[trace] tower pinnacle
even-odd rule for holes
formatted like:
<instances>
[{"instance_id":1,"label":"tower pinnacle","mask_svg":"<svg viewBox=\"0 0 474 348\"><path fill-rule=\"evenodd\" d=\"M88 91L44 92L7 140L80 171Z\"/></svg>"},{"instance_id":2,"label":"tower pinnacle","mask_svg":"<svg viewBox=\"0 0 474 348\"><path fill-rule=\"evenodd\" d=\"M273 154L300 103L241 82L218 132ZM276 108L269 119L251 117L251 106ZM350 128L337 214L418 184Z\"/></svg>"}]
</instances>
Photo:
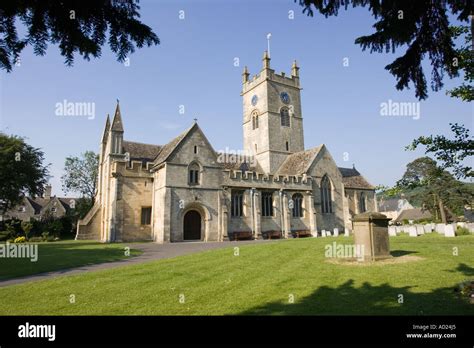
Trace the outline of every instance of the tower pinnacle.
<instances>
[{"instance_id":1,"label":"tower pinnacle","mask_svg":"<svg viewBox=\"0 0 474 348\"><path fill-rule=\"evenodd\" d=\"M265 51L264 54L262 61L263 59L263 68L266 69L270 69L270 58L268 54L268 51Z\"/></svg>"}]
</instances>

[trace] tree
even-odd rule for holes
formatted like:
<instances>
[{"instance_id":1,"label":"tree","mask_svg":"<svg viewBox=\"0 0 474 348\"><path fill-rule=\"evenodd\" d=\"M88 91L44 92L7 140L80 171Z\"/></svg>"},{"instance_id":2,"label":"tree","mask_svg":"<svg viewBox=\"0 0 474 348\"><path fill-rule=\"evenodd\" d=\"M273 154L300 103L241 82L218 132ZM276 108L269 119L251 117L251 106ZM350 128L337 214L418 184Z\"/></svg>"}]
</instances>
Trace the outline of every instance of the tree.
<instances>
[{"instance_id":1,"label":"tree","mask_svg":"<svg viewBox=\"0 0 474 348\"><path fill-rule=\"evenodd\" d=\"M459 75L459 66L453 63L459 60L453 39L453 32L449 25L448 13L455 15L459 21L467 22L472 10L471 0L446 0L442 1L422 0L413 1L399 0L386 1L374 0L298 0L300 5L304 7L303 12L310 16L314 16L314 9L326 17L337 16L339 10L342 6L346 11L349 6L356 7L368 7L377 21L373 24L376 33L356 38L355 43L361 46L363 50L370 49L370 53L395 52L397 48L407 46L405 54L397 58L384 68L397 78L396 89L401 90L409 87L409 82L414 84L416 97L422 100L427 98L427 82L422 66L423 59L427 55L432 67L431 80L431 87L434 92L441 89L443 85L442 79L445 74L452 78Z\"/></svg>"},{"instance_id":2,"label":"tree","mask_svg":"<svg viewBox=\"0 0 474 348\"><path fill-rule=\"evenodd\" d=\"M472 189L468 189L463 183L457 180L448 172L437 166L437 162L428 157L421 157L408 164L402 179L397 182L397 186L406 193L409 192L408 196L412 195L420 199L423 206L431 211L434 216L440 216L443 223L447 222L447 212L455 219L456 214L459 213L464 205L472 203Z\"/></svg>"},{"instance_id":3,"label":"tree","mask_svg":"<svg viewBox=\"0 0 474 348\"><path fill-rule=\"evenodd\" d=\"M474 88L472 84L474 80L474 57L473 53L474 47L472 47L472 40L473 34L469 30L468 26L456 26L451 28L453 38L457 38L464 33L465 39L464 45L457 50L457 54L458 60L455 62L464 73L464 82L459 86L446 93L452 97L459 98L463 101L469 102L474 100Z\"/></svg>"},{"instance_id":4,"label":"tree","mask_svg":"<svg viewBox=\"0 0 474 348\"><path fill-rule=\"evenodd\" d=\"M87 151L80 156L82 157L67 157L65 163L64 171L65 173L61 178L64 193L71 192L77 192L89 199L91 203L95 195L96 187L96 182L98 174L98 166L99 156L92 151Z\"/></svg>"},{"instance_id":5,"label":"tree","mask_svg":"<svg viewBox=\"0 0 474 348\"><path fill-rule=\"evenodd\" d=\"M137 0L98 0L94 1L74 0L66 1L44 0L23 0L19 1L0 1L0 67L10 73L21 52L28 45L32 45L36 55L45 55L48 43L57 44L67 66L72 66L74 61L74 54L77 53L87 60L91 57L97 58L101 56L101 49L107 38L110 49L116 54L118 62L123 62L128 54L135 52L135 45L139 48L159 44L159 39L151 28L139 21L139 6ZM25 38L19 38L16 26L20 23L26 27L27 31Z\"/></svg>"},{"instance_id":6,"label":"tree","mask_svg":"<svg viewBox=\"0 0 474 348\"><path fill-rule=\"evenodd\" d=\"M463 163L465 158L471 158L474 154L474 142L469 134L469 130L462 125L454 124L450 124L452 132L454 133L454 139L449 139L444 136L440 135L435 136L431 135L429 137L421 136L413 141L412 143L405 148L408 150L415 150L419 145L423 145L426 147L425 154L433 153L436 159L442 163L441 167L442 169L451 168L458 179L463 178L474 177L474 172L471 167Z\"/></svg>"},{"instance_id":7,"label":"tree","mask_svg":"<svg viewBox=\"0 0 474 348\"><path fill-rule=\"evenodd\" d=\"M42 151L27 144L24 139L13 135L9 136L0 132L0 212L4 213L15 205L19 204L27 193L32 196L40 195L49 178L48 173L48 166L43 165L44 155Z\"/></svg>"}]
</instances>

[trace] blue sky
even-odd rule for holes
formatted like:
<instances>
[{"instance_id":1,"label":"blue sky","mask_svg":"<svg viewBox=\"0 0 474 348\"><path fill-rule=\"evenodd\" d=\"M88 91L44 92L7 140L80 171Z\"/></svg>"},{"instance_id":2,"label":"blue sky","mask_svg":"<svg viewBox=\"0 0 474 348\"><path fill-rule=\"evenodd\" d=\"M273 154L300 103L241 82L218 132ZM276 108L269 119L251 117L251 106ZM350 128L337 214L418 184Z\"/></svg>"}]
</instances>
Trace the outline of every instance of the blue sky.
<instances>
[{"instance_id":1,"label":"blue sky","mask_svg":"<svg viewBox=\"0 0 474 348\"><path fill-rule=\"evenodd\" d=\"M393 54L371 54L353 43L355 38L372 32L371 25L374 21L366 9L342 11L338 17L325 19L322 15L312 18L302 14L301 8L291 0L265 1L236 0L226 1L147 1L140 1L142 21L153 28L161 40L161 45L138 50L131 56L129 67L117 62L108 47L104 47L102 57L88 62L77 56L73 68L66 67L57 47L51 45L44 57L35 56L30 47L23 51L20 65L11 73L0 72L0 128L6 133L24 136L33 146L42 148L51 167L53 193L62 195L60 179L66 156L77 155L87 150L97 151L107 112L113 115L117 97L120 101L126 140L158 144L166 143L190 125L195 117L216 150L242 148L241 71L246 64L252 75L260 71L263 52L267 48L266 34L271 33L271 65L276 71L289 73L293 59L297 59L300 71L306 149L325 143L339 166L351 167L353 163L372 184L393 185L403 174L407 163L422 155L423 151L407 152L403 148L419 135L449 134L449 122L460 122L472 129L473 105L446 96L444 91L459 84L460 80L445 80L445 88L438 93L430 92L428 99L420 104L421 114L418 120L408 117L384 117L380 115L380 104L389 100L400 102L416 102L413 88L402 92L395 90L395 79L383 68L403 52ZM95 103L95 118L55 116L55 104L64 101ZM179 114L179 105L185 105L185 114ZM240 62L240 67L233 66L236 56ZM424 71L429 75L432 69L427 64ZM343 66L344 57L349 59L349 66ZM294 10L294 19L289 19L289 12ZM179 19L180 11L184 11L185 19Z\"/></svg>"}]
</instances>

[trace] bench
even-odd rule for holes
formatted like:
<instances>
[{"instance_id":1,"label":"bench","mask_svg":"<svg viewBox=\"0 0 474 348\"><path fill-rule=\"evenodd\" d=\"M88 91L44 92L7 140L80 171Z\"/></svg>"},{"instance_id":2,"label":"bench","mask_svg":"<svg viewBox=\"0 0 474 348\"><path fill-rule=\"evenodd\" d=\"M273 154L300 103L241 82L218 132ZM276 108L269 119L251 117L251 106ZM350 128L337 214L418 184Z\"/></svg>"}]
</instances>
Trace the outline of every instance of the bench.
<instances>
[{"instance_id":1,"label":"bench","mask_svg":"<svg viewBox=\"0 0 474 348\"><path fill-rule=\"evenodd\" d=\"M281 237L281 231L266 231L261 233L264 239L280 239Z\"/></svg>"},{"instance_id":2,"label":"bench","mask_svg":"<svg viewBox=\"0 0 474 348\"><path fill-rule=\"evenodd\" d=\"M251 231L236 231L232 233L232 239L236 241L239 240L251 240L253 237L253 235Z\"/></svg>"},{"instance_id":3,"label":"bench","mask_svg":"<svg viewBox=\"0 0 474 348\"><path fill-rule=\"evenodd\" d=\"M293 230L291 233L294 238L298 238L311 237L312 235L310 231L306 230Z\"/></svg>"}]
</instances>

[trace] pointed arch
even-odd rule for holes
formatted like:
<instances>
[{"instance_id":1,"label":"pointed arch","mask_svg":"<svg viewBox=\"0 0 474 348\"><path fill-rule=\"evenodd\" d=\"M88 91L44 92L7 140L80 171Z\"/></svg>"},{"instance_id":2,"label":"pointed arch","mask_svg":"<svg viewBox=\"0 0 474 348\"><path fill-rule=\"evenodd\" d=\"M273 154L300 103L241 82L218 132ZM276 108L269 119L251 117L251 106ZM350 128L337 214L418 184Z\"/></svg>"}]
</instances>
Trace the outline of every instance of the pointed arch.
<instances>
[{"instance_id":1,"label":"pointed arch","mask_svg":"<svg viewBox=\"0 0 474 348\"><path fill-rule=\"evenodd\" d=\"M288 107L285 106L280 109L280 114L281 126L288 127L290 127L290 115Z\"/></svg>"},{"instance_id":2,"label":"pointed arch","mask_svg":"<svg viewBox=\"0 0 474 348\"><path fill-rule=\"evenodd\" d=\"M259 114L257 110L253 110L251 114L252 125L252 129L254 130L259 128Z\"/></svg>"},{"instance_id":3,"label":"pointed arch","mask_svg":"<svg viewBox=\"0 0 474 348\"><path fill-rule=\"evenodd\" d=\"M321 199L321 207L322 213L331 213L333 212L332 201L332 184L328 176L324 175L321 181L320 191Z\"/></svg>"}]
</instances>

